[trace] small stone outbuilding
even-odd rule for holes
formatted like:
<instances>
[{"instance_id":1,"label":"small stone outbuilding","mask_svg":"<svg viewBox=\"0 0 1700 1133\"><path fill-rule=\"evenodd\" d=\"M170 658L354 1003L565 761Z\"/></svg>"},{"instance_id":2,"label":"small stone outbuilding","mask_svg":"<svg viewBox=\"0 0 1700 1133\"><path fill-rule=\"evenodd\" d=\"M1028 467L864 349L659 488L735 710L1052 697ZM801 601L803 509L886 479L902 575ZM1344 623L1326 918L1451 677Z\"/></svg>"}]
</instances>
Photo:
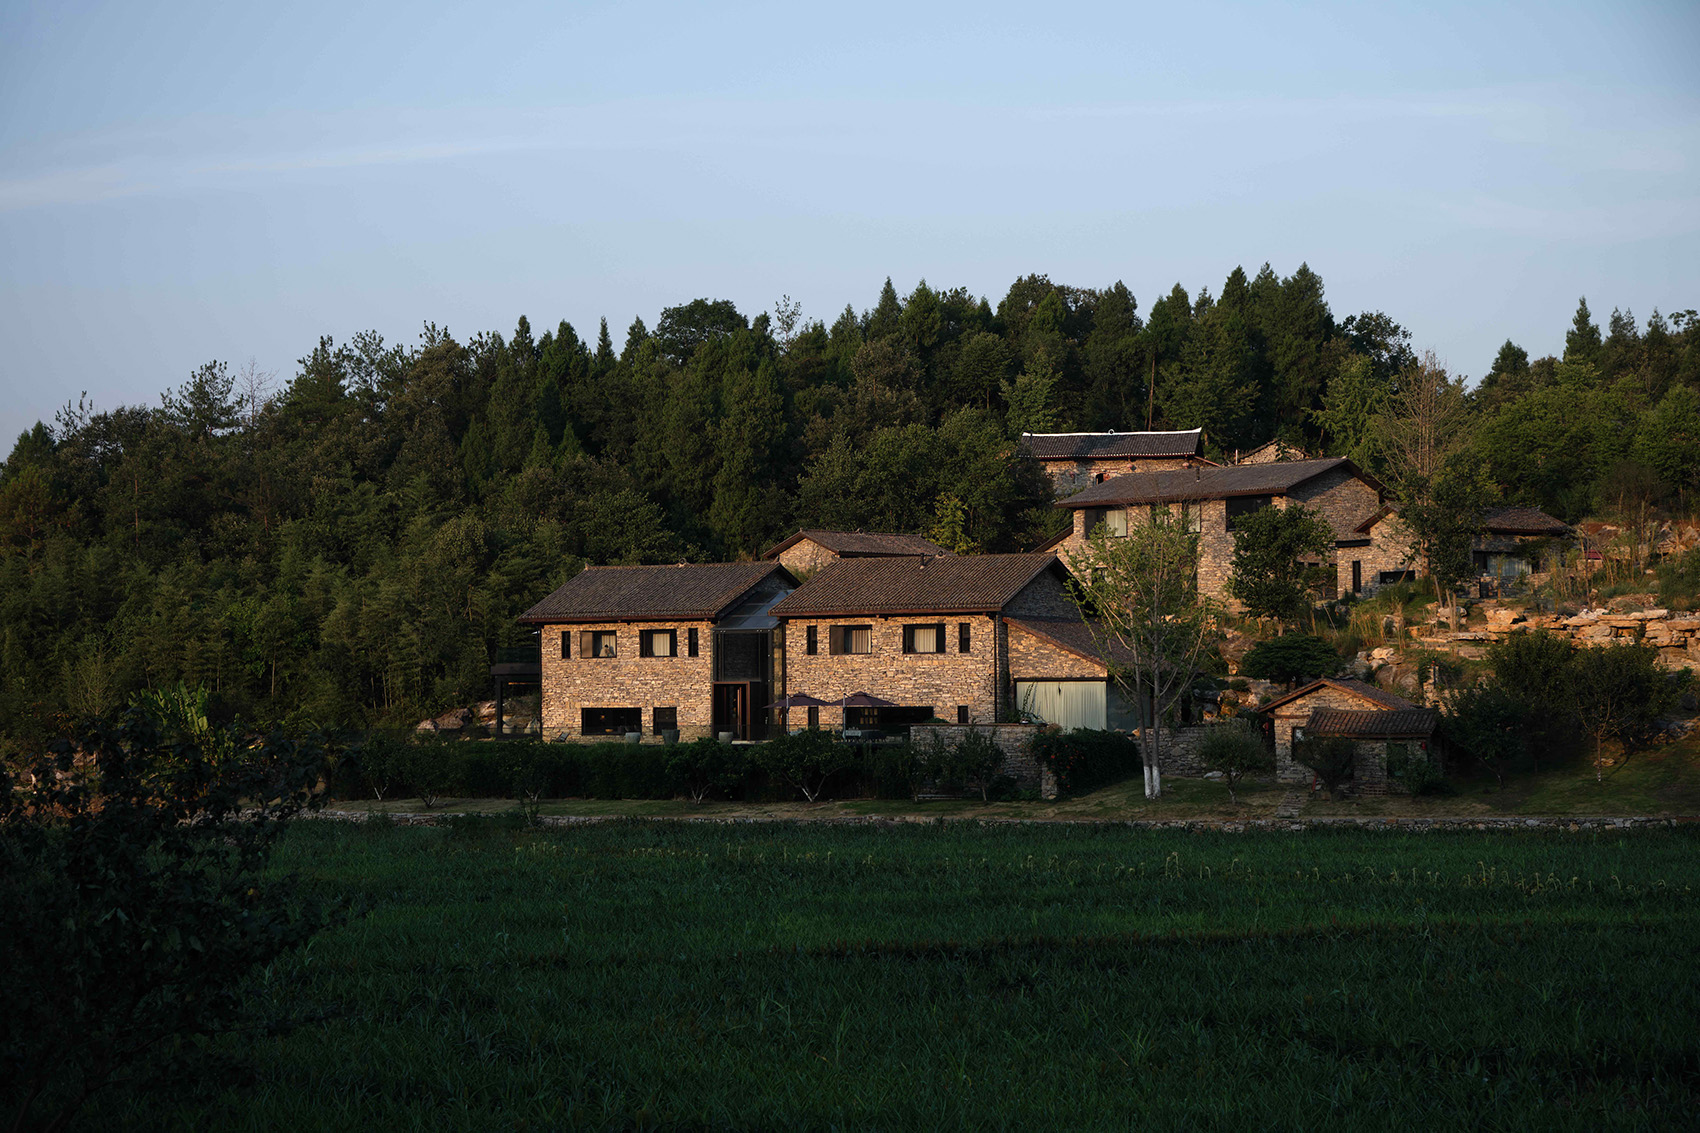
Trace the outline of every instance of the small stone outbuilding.
<instances>
[{"instance_id":1,"label":"small stone outbuilding","mask_svg":"<svg viewBox=\"0 0 1700 1133\"><path fill-rule=\"evenodd\" d=\"M1313 777L1311 771L1293 759L1294 739L1346 737L1358 742L1358 758L1355 775L1361 791L1385 791L1387 746L1391 742L1428 742L1438 721L1435 713L1366 682L1347 678L1322 678L1256 709L1272 722L1277 778L1286 783L1305 783Z\"/></svg>"},{"instance_id":2,"label":"small stone outbuilding","mask_svg":"<svg viewBox=\"0 0 1700 1133\"><path fill-rule=\"evenodd\" d=\"M1174 431L1084 433L1023 433L1022 448L1040 464L1059 492L1065 493L1105 479L1137 471L1149 472L1212 464L1203 457L1204 435L1202 429Z\"/></svg>"},{"instance_id":3,"label":"small stone outbuilding","mask_svg":"<svg viewBox=\"0 0 1700 1133\"><path fill-rule=\"evenodd\" d=\"M834 561L855 558L901 556L936 556L952 554L948 550L919 535L890 533L850 532L819 529L803 529L765 551L761 557L765 561L777 561L795 576L802 579Z\"/></svg>"}]
</instances>

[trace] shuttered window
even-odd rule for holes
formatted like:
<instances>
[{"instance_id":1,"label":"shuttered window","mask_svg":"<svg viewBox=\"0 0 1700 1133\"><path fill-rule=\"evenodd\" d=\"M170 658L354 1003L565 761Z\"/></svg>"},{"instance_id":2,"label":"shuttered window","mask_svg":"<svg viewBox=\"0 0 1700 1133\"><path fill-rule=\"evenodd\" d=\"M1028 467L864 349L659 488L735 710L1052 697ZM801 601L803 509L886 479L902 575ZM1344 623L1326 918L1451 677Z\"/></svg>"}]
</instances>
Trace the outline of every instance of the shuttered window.
<instances>
[{"instance_id":1,"label":"shuttered window","mask_svg":"<svg viewBox=\"0 0 1700 1133\"><path fill-rule=\"evenodd\" d=\"M904 627L904 652L931 654L944 652L944 625L940 623L928 625L910 625Z\"/></svg>"},{"instance_id":2,"label":"shuttered window","mask_svg":"<svg viewBox=\"0 0 1700 1133\"><path fill-rule=\"evenodd\" d=\"M872 650L871 626L833 626L830 632L830 652L834 654L871 654Z\"/></svg>"},{"instance_id":3,"label":"shuttered window","mask_svg":"<svg viewBox=\"0 0 1700 1133\"><path fill-rule=\"evenodd\" d=\"M652 658L661 657L673 657L677 655L677 632L673 630L645 630L640 632L640 657Z\"/></svg>"}]
</instances>

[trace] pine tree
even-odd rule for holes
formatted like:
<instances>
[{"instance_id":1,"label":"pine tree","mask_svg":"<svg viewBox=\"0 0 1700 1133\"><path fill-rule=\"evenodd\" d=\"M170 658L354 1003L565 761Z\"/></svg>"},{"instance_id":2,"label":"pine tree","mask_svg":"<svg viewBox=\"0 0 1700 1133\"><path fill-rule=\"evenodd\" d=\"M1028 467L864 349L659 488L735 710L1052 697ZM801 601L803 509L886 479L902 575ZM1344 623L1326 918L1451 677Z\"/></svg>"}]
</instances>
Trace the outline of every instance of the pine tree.
<instances>
[{"instance_id":1,"label":"pine tree","mask_svg":"<svg viewBox=\"0 0 1700 1133\"><path fill-rule=\"evenodd\" d=\"M1585 297L1581 297L1570 331L1566 335L1566 342L1563 361L1591 365L1596 364L1602 343L1600 329L1593 322Z\"/></svg>"}]
</instances>

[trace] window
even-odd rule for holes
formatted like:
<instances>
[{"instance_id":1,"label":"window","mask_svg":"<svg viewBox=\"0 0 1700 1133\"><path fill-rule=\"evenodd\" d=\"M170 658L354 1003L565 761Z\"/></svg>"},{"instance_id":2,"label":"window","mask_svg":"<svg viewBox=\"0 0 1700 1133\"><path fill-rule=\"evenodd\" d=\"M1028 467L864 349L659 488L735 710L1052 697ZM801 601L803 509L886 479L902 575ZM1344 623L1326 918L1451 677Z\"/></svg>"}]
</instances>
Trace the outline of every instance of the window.
<instances>
[{"instance_id":1,"label":"window","mask_svg":"<svg viewBox=\"0 0 1700 1133\"><path fill-rule=\"evenodd\" d=\"M688 629L687 634L687 649L689 657L696 657L699 655L698 634L698 629L693 627Z\"/></svg>"},{"instance_id":2,"label":"window","mask_svg":"<svg viewBox=\"0 0 1700 1133\"><path fill-rule=\"evenodd\" d=\"M1126 509L1107 509L1104 515L1104 523L1112 536L1125 537L1128 532L1128 514Z\"/></svg>"},{"instance_id":3,"label":"window","mask_svg":"<svg viewBox=\"0 0 1700 1133\"><path fill-rule=\"evenodd\" d=\"M1415 581L1416 575L1414 570L1402 570L1380 571L1378 581L1379 585L1390 585L1405 581Z\"/></svg>"},{"instance_id":4,"label":"window","mask_svg":"<svg viewBox=\"0 0 1700 1133\"><path fill-rule=\"evenodd\" d=\"M969 723L969 708L965 705L959 705L956 710L957 724L965 725Z\"/></svg>"},{"instance_id":5,"label":"window","mask_svg":"<svg viewBox=\"0 0 1700 1133\"><path fill-rule=\"evenodd\" d=\"M958 624L958 651L965 654L971 652L971 623L964 622Z\"/></svg>"},{"instance_id":6,"label":"window","mask_svg":"<svg viewBox=\"0 0 1700 1133\"><path fill-rule=\"evenodd\" d=\"M677 707L654 707L652 723L653 723L652 734L660 736L663 732L677 730Z\"/></svg>"},{"instance_id":7,"label":"window","mask_svg":"<svg viewBox=\"0 0 1700 1133\"><path fill-rule=\"evenodd\" d=\"M612 658L617 656L617 639L615 631L581 631L580 652L581 659L596 658Z\"/></svg>"},{"instance_id":8,"label":"window","mask_svg":"<svg viewBox=\"0 0 1700 1133\"><path fill-rule=\"evenodd\" d=\"M1362 562L1358 560L1353 560L1351 564L1351 592L1358 595L1362 590Z\"/></svg>"},{"instance_id":9,"label":"window","mask_svg":"<svg viewBox=\"0 0 1700 1133\"><path fill-rule=\"evenodd\" d=\"M622 735L629 732L642 732L642 712L639 707L624 708L582 708L581 713L581 735Z\"/></svg>"},{"instance_id":10,"label":"window","mask_svg":"<svg viewBox=\"0 0 1700 1133\"><path fill-rule=\"evenodd\" d=\"M677 655L677 630L645 630L640 632L640 657L673 657Z\"/></svg>"},{"instance_id":11,"label":"window","mask_svg":"<svg viewBox=\"0 0 1700 1133\"><path fill-rule=\"evenodd\" d=\"M944 653L944 624L931 625L906 625L903 630L904 635L903 652L908 653Z\"/></svg>"},{"instance_id":12,"label":"window","mask_svg":"<svg viewBox=\"0 0 1700 1133\"><path fill-rule=\"evenodd\" d=\"M1273 505L1271 496L1250 496L1246 497L1234 497L1226 500L1226 530L1234 532L1239 518Z\"/></svg>"},{"instance_id":13,"label":"window","mask_svg":"<svg viewBox=\"0 0 1700 1133\"><path fill-rule=\"evenodd\" d=\"M830 631L830 646L832 654L871 654L872 650L871 626L833 626Z\"/></svg>"},{"instance_id":14,"label":"window","mask_svg":"<svg viewBox=\"0 0 1700 1133\"><path fill-rule=\"evenodd\" d=\"M1202 526L1203 504L1194 502L1182 502L1182 521L1184 532L1191 534L1201 534Z\"/></svg>"},{"instance_id":15,"label":"window","mask_svg":"<svg viewBox=\"0 0 1700 1133\"><path fill-rule=\"evenodd\" d=\"M817 626L813 625L806 626L805 637L805 653L808 655L816 655L818 651Z\"/></svg>"},{"instance_id":16,"label":"window","mask_svg":"<svg viewBox=\"0 0 1700 1133\"><path fill-rule=\"evenodd\" d=\"M571 630L563 630L560 636L560 657L564 660L570 659L571 653L570 647L571 635Z\"/></svg>"},{"instance_id":17,"label":"window","mask_svg":"<svg viewBox=\"0 0 1700 1133\"><path fill-rule=\"evenodd\" d=\"M811 729L818 729L820 722L820 711L819 707L809 707L807 710L807 726Z\"/></svg>"}]
</instances>

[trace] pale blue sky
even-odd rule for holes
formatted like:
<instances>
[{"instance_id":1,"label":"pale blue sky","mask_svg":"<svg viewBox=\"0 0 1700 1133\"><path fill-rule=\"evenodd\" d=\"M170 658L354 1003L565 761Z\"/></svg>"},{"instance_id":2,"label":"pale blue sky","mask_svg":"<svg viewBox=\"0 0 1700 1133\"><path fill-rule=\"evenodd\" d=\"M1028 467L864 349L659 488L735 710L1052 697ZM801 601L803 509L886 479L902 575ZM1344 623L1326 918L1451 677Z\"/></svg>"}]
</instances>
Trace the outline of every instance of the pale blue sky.
<instances>
[{"instance_id":1,"label":"pale blue sky","mask_svg":"<svg viewBox=\"0 0 1700 1133\"><path fill-rule=\"evenodd\" d=\"M1507 335L1535 354L1558 350L1579 293L1596 311L1700 308L1700 4L1159 5L468 5L11 3L0 9L0 448L86 388L100 406L149 401L208 359L255 362L286 380L321 333L341 340L366 327L411 342L426 319L460 334L568 319L588 338L605 314L618 341L632 318L699 296L728 297L752 315L788 292L814 317L872 305L887 274L904 293L920 278L999 299L1016 276L1034 271L1083 287L1125 280L1145 308L1175 282L1216 289L1233 266L1317 269L1336 315L1384 309L1465 374L1480 376Z\"/></svg>"}]
</instances>

